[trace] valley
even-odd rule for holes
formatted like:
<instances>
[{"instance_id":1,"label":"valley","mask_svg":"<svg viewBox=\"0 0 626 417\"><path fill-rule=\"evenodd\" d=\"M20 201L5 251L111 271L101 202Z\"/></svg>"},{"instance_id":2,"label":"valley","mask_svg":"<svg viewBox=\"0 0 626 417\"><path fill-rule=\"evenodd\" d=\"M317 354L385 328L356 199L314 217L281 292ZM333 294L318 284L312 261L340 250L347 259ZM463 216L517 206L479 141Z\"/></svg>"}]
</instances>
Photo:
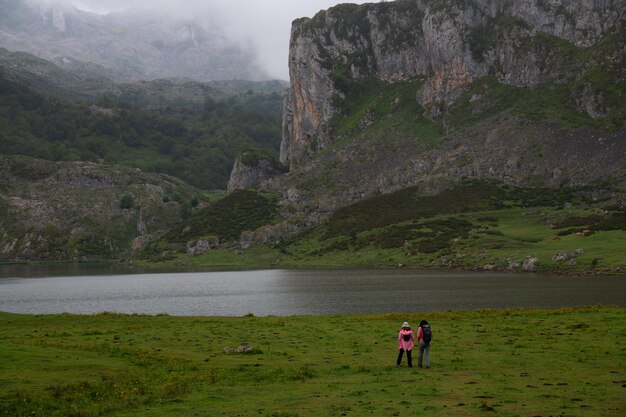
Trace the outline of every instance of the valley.
<instances>
[{"instance_id":1,"label":"valley","mask_svg":"<svg viewBox=\"0 0 626 417\"><path fill-rule=\"evenodd\" d=\"M608 274L621 274L626 267L626 148L623 16L617 2L579 7L568 1L560 8L534 1L515 8L512 2L439 0L431 3L400 0L362 5L340 5L294 21L289 55L290 81L245 81L171 76L143 81L118 75L120 70L96 60L85 66L84 56L64 59L0 50L0 151L4 160L0 180L1 241L1 262L122 261L142 265L199 265L211 267L400 267ZM39 18L26 18L16 25L2 19L3 29L25 36ZM72 10L65 22L95 18ZM46 27L45 37L74 28Z\"/></svg>"}]
</instances>

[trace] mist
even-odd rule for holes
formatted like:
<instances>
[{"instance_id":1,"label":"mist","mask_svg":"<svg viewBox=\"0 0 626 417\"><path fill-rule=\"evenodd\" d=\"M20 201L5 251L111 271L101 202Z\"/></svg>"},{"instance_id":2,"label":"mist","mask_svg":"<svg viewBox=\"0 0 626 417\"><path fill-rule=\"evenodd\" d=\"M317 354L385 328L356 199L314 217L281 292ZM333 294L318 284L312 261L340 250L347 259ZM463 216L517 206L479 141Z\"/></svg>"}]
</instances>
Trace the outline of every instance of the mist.
<instances>
[{"instance_id":1,"label":"mist","mask_svg":"<svg viewBox=\"0 0 626 417\"><path fill-rule=\"evenodd\" d=\"M291 22L299 17L311 17L321 10L343 2L338 0L190 0L183 2L176 0L68 0L76 7L82 10L102 14L129 9L136 9L162 13L174 18L186 19L210 17L212 21L219 22L227 37L244 47L255 50L259 64L271 78L288 80L288 53ZM366 1L351 1L360 4Z\"/></svg>"}]
</instances>

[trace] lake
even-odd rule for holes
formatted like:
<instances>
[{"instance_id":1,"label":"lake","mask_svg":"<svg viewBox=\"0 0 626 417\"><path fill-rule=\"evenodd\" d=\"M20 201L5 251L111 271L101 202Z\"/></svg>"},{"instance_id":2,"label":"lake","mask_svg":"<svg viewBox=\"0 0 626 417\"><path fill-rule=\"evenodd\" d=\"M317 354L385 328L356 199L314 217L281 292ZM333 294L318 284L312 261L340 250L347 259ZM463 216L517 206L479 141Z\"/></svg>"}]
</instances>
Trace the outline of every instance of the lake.
<instances>
[{"instance_id":1,"label":"lake","mask_svg":"<svg viewBox=\"0 0 626 417\"><path fill-rule=\"evenodd\" d=\"M150 272L78 265L53 267L17 266L0 266L0 311L31 314L108 312L192 316L240 316L250 313L258 316L317 315L352 313L375 313L426 311L469 310L484 308L552 308L588 305L626 305L626 276L580 277L533 274L437 272L405 270L268 270L216 272Z\"/></svg>"}]
</instances>

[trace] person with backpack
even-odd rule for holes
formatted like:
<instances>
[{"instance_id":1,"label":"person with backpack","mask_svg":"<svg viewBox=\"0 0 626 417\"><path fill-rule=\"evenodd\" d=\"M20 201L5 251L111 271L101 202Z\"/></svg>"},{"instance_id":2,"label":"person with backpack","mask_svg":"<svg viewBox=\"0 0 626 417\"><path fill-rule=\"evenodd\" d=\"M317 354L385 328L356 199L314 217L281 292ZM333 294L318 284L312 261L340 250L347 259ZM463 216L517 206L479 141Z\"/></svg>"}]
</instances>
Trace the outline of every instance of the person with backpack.
<instances>
[{"instance_id":1,"label":"person with backpack","mask_svg":"<svg viewBox=\"0 0 626 417\"><path fill-rule=\"evenodd\" d=\"M417 335L419 352L418 361L418 365L421 369L423 362L426 368L430 368L430 343L432 339L432 332L429 324L426 320L422 320L419 325Z\"/></svg>"},{"instance_id":2,"label":"person with backpack","mask_svg":"<svg viewBox=\"0 0 626 417\"><path fill-rule=\"evenodd\" d=\"M408 322L404 322L398 336L398 346L399 352L397 360L397 366L400 366L404 352L406 351L407 355L407 359L409 368L412 368L412 349L414 345L414 334L409 325Z\"/></svg>"}]
</instances>

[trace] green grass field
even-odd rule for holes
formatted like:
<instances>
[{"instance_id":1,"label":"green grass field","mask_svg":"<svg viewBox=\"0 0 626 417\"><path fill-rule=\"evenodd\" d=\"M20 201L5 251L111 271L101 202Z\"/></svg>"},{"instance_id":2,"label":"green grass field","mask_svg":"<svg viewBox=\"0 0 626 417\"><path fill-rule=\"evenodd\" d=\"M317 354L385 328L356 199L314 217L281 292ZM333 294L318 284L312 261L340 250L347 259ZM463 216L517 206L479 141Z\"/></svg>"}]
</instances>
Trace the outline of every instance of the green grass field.
<instances>
[{"instance_id":1,"label":"green grass field","mask_svg":"<svg viewBox=\"0 0 626 417\"><path fill-rule=\"evenodd\" d=\"M143 316L106 314L87 316L62 315L42 316L0 314L0 416L182 416L450 416L623 416L626 412L624 397L626 382L626 308L592 307L588 308L539 311L521 310L338 316L318 317L248 317L234 318ZM405 319L414 325L425 318L433 325L432 369L395 367L397 330ZM224 353L224 347L237 347L246 341L258 350L252 354Z\"/></svg>"}]
</instances>

